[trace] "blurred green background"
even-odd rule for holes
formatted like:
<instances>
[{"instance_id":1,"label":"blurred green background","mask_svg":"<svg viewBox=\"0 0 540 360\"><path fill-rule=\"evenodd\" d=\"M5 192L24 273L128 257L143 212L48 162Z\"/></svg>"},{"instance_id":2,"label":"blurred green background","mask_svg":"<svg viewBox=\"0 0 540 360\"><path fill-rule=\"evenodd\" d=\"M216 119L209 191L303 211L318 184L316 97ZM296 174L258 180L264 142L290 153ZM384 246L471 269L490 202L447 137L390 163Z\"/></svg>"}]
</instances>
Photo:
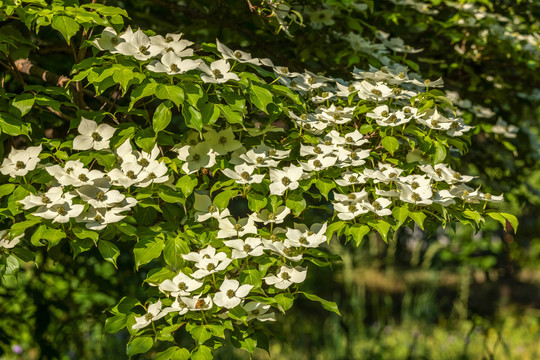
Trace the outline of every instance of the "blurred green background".
<instances>
[{"instance_id":1,"label":"blurred green background","mask_svg":"<svg viewBox=\"0 0 540 360\"><path fill-rule=\"evenodd\" d=\"M419 54L388 53L384 56L405 64L432 80L442 76L447 90L454 90L471 103L461 103L462 116L475 127L469 153L452 165L462 172L478 176L475 184L494 194L505 193L506 201L499 207L520 217L520 228L516 235L490 220L477 235L469 228L442 229L431 235L414 228L401 231L387 244L373 234L358 247L334 239L329 250L343 258L331 268L311 269L304 289L338 304L342 317L329 313L315 303L299 299L291 310L270 327L276 337L270 346L271 356L257 349L254 359L536 359L540 357L540 267L538 263L540 252L540 146L540 56L539 35L540 3L534 0L524 1L364 1L331 0L286 2L305 16L301 18L286 17L287 33L260 1L230 0L175 1L171 0L106 1L129 11L132 26L161 33L182 31L187 39L201 43L218 39L233 49L241 48L298 72L306 69L346 78L353 68L382 67L380 53L353 48L344 36L352 32L376 44L382 32L399 37L414 48L424 48ZM28 263L16 278L7 278L0 288L0 359L124 359L128 333L104 334L105 309L126 294L144 297L143 288L137 286L145 277L142 269L137 282L133 277L133 258L126 247L118 260L118 270L101 260L96 248L73 259L68 244L63 243L48 253L38 248L37 266ZM69 48L62 48L59 34L45 28L33 40L40 48L29 57L55 74L70 74ZM519 128L515 137L506 137L492 129L499 119ZM218 351L218 359L249 359L248 354L225 346ZM327 25L313 25L316 11L331 11ZM494 113L484 117L478 107L488 108Z\"/></svg>"}]
</instances>

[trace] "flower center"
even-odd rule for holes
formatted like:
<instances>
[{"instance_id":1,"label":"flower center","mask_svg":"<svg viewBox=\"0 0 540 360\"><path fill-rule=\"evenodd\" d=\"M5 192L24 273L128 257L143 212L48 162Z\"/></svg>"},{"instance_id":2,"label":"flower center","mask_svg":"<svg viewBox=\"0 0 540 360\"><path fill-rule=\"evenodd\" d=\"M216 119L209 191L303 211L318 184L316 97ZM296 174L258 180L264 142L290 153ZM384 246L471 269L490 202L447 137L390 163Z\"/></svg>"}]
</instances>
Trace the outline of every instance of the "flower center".
<instances>
[{"instance_id":1,"label":"flower center","mask_svg":"<svg viewBox=\"0 0 540 360\"><path fill-rule=\"evenodd\" d=\"M107 197L103 191L99 191L96 195L96 198L97 200L102 202L106 200L107 198Z\"/></svg>"},{"instance_id":2,"label":"flower center","mask_svg":"<svg viewBox=\"0 0 540 360\"><path fill-rule=\"evenodd\" d=\"M353 160L358 160L359 158L357 153L356 152L352 152L351 154L350 152L350 158Z\"/></svg>"},{"instance_id":3,"label":"flower center","mask_svg":"<svg viewBox=\"0 0 540 360\"><path fill-rule=\"evenodd\" d=\"M206 271L211 271L215 269L215 264L211 263L209 263L206 268L208 270Z\"/></svg>"},{"instance_id":4,"label":"flower center","mask_svg":"<svg viewBox=\"0 0 540 360\"><path fill-rule=\"evenodd\" d=\"M439 123L440 122L434 119L432 119L430 123L431 123L432 126L437 126Z\"/></svg>"},{"instance_id":5,"label":"flower center","mask_svg":"<svg viewBox=\"0 0 540 360\"><path fill-rule=\"evenodd\" d=\"M223 76L220 70L219 69L215 69L214 71L213 69L213 74L216 79L222 78Z\"/></svg>"},{"instance_id":6,"label":"flower center","mask_svg":"<svg viewBox=\"0 0 540 360\"><path fill-rule=\"evenodd\" d=\"M379 210L383 207L376 201L375 200L372 204L372 205L375 210Z\"/></svg>"},{"instance_id":7,"label":"flower center","mask_svg":"<svg viewBox=\"0 0 540 360\"><path fill-rule=\"evenodd\" d=\"M259 156L259 157L256 158L256 162L259 164L262 164L264 162L264 158Z\"/></svg>"},{"instance_id":8,"label":"flower center","mask_svg":"<svg viewBox=\"0 0 540 360\"><path fill-rule=\"evenodd\" d=\"M322 154L322 150L319 146L315 146L317 147L314 147L313 152L316 154Z\"/></svg>"},{"instance_id":9,"label":"flower center","mask_svg":"<svg viewBox=\"0 0 540 360\"><path fill-rule=\"evenodd\" d=\"M388 111L384 110L386 111L381 112L381 116L386 117L389 115Z\"/></svg>"},{"instance_id":10,"label":"flower center","mask_svg":"<svg viewBox=\"0 0 540 360\"><path fill-rule=\"evenodd\" d=\"M438 168L440 169L435 169L435 173L440 177L442 177L442 169Z\"/></svg>"},{"instance_id":11,"label":"flower center","mask_svg":"<svg viewBox=\"0 0 540 360\"><path fill-rule=\"evenodd\" d=\"M241 59L242 57L242 53L240 51L235 51L233 54L237 59Z\"/></svg>"},{"instance_id":12,"label":"flower center","mask_svg":"<svg viewBox=\"0 0 540 360\"><path fill-rule=\"evenodd\" d=\"M119 41L118 37L112 37L110 40L112 45L117 45Z\"/></svg>"},{"instance_id":13,"label":"flower center","mask_svg":"<svg viewBox=\"0 0 540 360\"><path fill-rule=\"evenodd\" d=\"M260 311L256 309L253 309L251 313L256 316L260 314Z\"/></svg>"},{"instance_id":14,"label":"flower center","mask_svg":"<svg viewBox=\"0 0 540 360\"><path fill-rule=\"evenodd\" d=\"M16 169L19 170L24 169L26 166L24 162L22 161L17 161L16 164Z\"/></svg>"},{"instance_id":15,"label":"flower center","mask_svg":"<svg viewBox=\"0 0 540 360\"><path fill-rule=\"evenodd\" d=\"M455 172L453 176L454 179L459 180L461 178L461 174L459 172Z\"/></svg>"},{"instance_id":16,"label":"flower center","mask_svg":"<svg viewBox=\"0 0 540 360\"><path fill-rule=\"evenodd\" d=\"M213 213L217 211L217 209L214 205L210 205L212 206L209 206L208 211L209 213Z\"/></svg>"},{"instance_id":17,"label":"flower center","mask_svg":"<svg viewBox=\"0 0 540 360\"><path fill-rule=\"evenodd\" d=\"M397 121L397 116L394 114L392 114L388 119L389 122L395 124Z\"/></svg>"},{"instance_id":18,"label":"flower center","mask_svg":"<svg viewBox=\"0 0 540 360\"><path fill-rule=\"evenodd\" d=\"M92 219L96 222L99 223L103 222L104 219L103 218L100 214L98 214Z\"/></svg>"},{"instance_id":19,"label":"flower center","mask_svg":"<svg viewBox=\"0 0 540 360\"><path fill-rule=\"evenodd\" d=\"M145 53L148 49L148 47L146 46L140 46L139 48L139 52L141 53Z\"/></svg>"},{"instance_id":20,"label":"flower center","mask_svg":"<svg viewBox=\"0 0 540 360\"><path fill-rule=\"evenodd\" d=\"M313 164L314 166L318 168L322 167L322 165L321 161L317 160L315 160Z\"/></svg>"},{"instance_id":21,"label":"flower center","mask_svg":"<svg viewBox=\"0 0 540 360\"><path fill-rule=\"evenodd\" d=\"M400 79L404 79L405 77L405 73L404 72L400 72L398 75L398 76Z\"/></svg>"},{"instance_id":22,"label":"flower center","mask_svg":"<svg viewBox=\"0 0 540 360\"><path fill-rule=\"evenodd\" d=\"M276 156L277 152L275 149L270 149L269 152L269 156Z\"/></svg>"},{"instance_id":23,"label":"flower center","mask_svg":"<svg viewBox=\"0 0 540 360\"><path fill-rule=\"evenodd\" d=\"M333 117L334 120L341 120L341 118L342 118L340 114L334 114Z\"/></svg>"},{"instance_id":24,"label":"flower center","mask_svg":"<svg viewBox=\"0 0 540 360\"><path fill-rule=\"evenodd\" d=\"M239 232L243 230L243 226L237 223L237 224L234 225L234 227L235 231Z\"/></svg>"},{"instance_id":25,"label":"flower center","mask_svg":"<svg viewBox=\"0 0 540 360\"><path fill-rule=\"evenodd\" d=\"M308 242L306 237L300 237L299 239L299 243L303 244L307 244Z\"/></svg>"},{"instance_id":26,"label":"flower center","mask_svg":"<svg viewBox=\"0 0 540 360\"><path fill-rule=\"evenodd\" d=\"M411 184L411 188L414 190L417 189L420 185L415 181L414 180Z\"/></svg>"},{"instance_id":27,"label":"flower center","mask_svg":"<svg viewBox=\"0 0 540 360\"><path fill-rule=\"evenodd\" d=\"M411 113L411 109L407 107L403 109L403 110L405 114L410 114Z\"/></svg>"},{"instance_id":28,"label":"flower center","mask_svg":"<svg viewBox=\"0 0 540 360\"><path fill-rule=\"evenodd\" d=\"M320 95L324 98L325 98L329 96L329 93L328 92L324 92Z\"/></svg>"},{"instance_id":29,"label":"flower center","mask_svg":"<svg viewBox=\"0 0 540 360\"><path fill-rule=\"evenodd\" d=\"M274 220L276 218L275 213L271 212L273 213L269 213L268 216L268 220Z\"/></svg>"},{"instance_id":30,"label":"flower center","mask_svg":"<svg viewBox=\"0 0 540 360\"><path fill-rule=\"evenodd\" d=\"M152 180L157 178L156 174L152 172L150 172L147 177L147 179Z\"/></svg>"},{"instance_id":31,"label":"flower center","mask_svg":"<svg viewBox=\"0 0 540 360\"><path fill-rule=\"evenodd\" d=\"M357 211L357 208L355 204L350 204L352 205L349 205L348 209L350 212L354 212Z\"/></svg>"},{"instance_id":32,"label":"flower center","mask_svg":"<svg viewBox=\"0 0 540 360\"><path fill-rule=\"evenodd\" d=\"M148 166L149 165L149 161L147 159L143 158L139 160L138 163L140 165L144 167Z\"/></svg>"},{"instance_id":33,"label":"flower center","mask_svg":"<svg viewBox=\"0 0 540 360\"><path fill-rule=\"evenodd\" d=\"M129 170L126 174L126 175L128 178L134 180L132 179L136 179L136 177L135 173L131 170Z\"/></svg>"},{"instance_id":34,"label":"flower center","mask_svg":"<svg viewBox=\"0 0 540 360\"><path fill-rule=\"evenodd\" d=\"M288 74L289 72L288 68L286 67L282 67L281 69L281 73L284 74Z\"/></svg>"},{"instance_id":35,"label":"flower center","mask_svg":"<svg viewBox=\"0 0 540 360\"><path fill-rule=\"evenodd\" d=\"M167 44L168 43L169 43L173 41L173 38L171 36L167 36L165 40Z\"/></svg>"},{"instance_id":36,"label":"flower center","mask_svg":"<svg viewBox=\"0 0 540 360\"><path fill-rule=\"evenodd\" d=\"M78 178L80 181L85 182L89 180L89 178L84 174L80 174Z\"/></svg>"},{"instance_id":37,"label":"flower center","mask_svg":"<svg viewBox=\"0 0 540 360\"><path fill-rule=\"evenodd\" d=\"M73 170L74 169L70 167L65 170L67 174L70 174Z\"/></svg>"},{"instance_id":38,"label":"flower center","mask_svg":"<svg viewBox=\"0 0 540 360\"><path fill-rule=\"evenodd\" d=\"M382 92L380 90L376 89L372 89L371 92L373 94L377 96L377 97L381 97L382 96Z\"/></svg>"},{"instance_id":39,"label":"flower center","mask_svg":"<svg viewBox=\"0 0 540 360\"><path fill-rule=\"evenodd\" d=\"M349 193L351 194L348 194L348 199L353 200L354 200L358 197L353 193Z\"/></svg>"},{"instance_id":40,"label":"flower center","mask_svg":"<svg viewBox=\"0 0 540 360\"><path fill-rule=\"evenodd\" d=\"M62 216L67 214L67 210L63 207L61 206L57 208L57 212L59 215L63 215Z\"/></svg>"},{"instance_id":41,"label":"flower center","mask_svg":"<svg viewBox=\"0 0 540 360\"><path fill-rule=\"evenodd\" d=\"M180 282L178 285L178 289L182 291L186 290L187 289L187 285L183 282Z\"/></svg>"},{"instance_id":42,"label":"flower center","mask_svg":"<svg viewBox=\"0 0 540 360\"><path fill-rule=\"evenodd\" d=\"M352 183L356 182L357 179L355 179L357 178L351 175L348 180L351 184Z\"/></svg>"},{"instance_id":43,"label":"flower center","mask_svg":"<svg viewBox=\"0 0 540 360\"><path fill-rule=\"evenodd\" d=\"M205 300L199 299L201 300L198 300L195 306L196 309L200 309L204 307L206 304Z\"/></svg>"},{"instance_id":44,"label":"flower center","mask_svg":"<svg viewBox=\"0 0 540 360\"><path fill-rule=\"evenodd\" d=\"M231 298L235 297L235 291L230 289L230 290L227 291L226 294L228 298Z\"/></svg>"},{"instance_id":45,"label":"flower center","mask_svg":"<svg viewBox=\"0 0 540 360\"><path fill-rule=\"evenodd\" d=\"M170 67L170 71L173 72L178 72L179 69L177 65L175 64L171 64Z\"/></svg>"},{"instance_id":46,"label":"flower center","mask_svg":"<svg viewBox=\"0 0 540 360\"><path fill-rule=\"evenodd\" d=\"M290 280L291 276L287 273L285 272L281 274L281 278L285 280Z\"/></svg>"},{"instance_id":47,"label":"flower center","mask_svg":"<svg viewBox=\"0 0 540 360\"><path fill-rule=\"evenodd\" d=\"M348 91L352 93L353 92L356 90L354 86L352 85L351 84L348 88Z\"/></svg>"},{"instance_id":48,"label":"flower center","mask_svg":"<svg viewBox=\"0 0 540 360\"><path fill-rule=\"evenodd\" d=\"M240 174L241 178L247 181L248 179L249 181L250 175L247 171L245 171Z\"/></svg>"},{"instance_id":49,"label":"flower center","mask_svg":"<svg viewBox=\"0 0 540 360\"><path fill-rule=\"evenodd\" d=\"M153 315L149 313L148 312L145 316L145 320L147 321L151 321L151 320L153 317Z\"/></svg>"},{"instance_id":50,"label":"flower center","mask_svg":"<svg viewBox=\"0 0 540 360\"><path fill-rule=\"evenodd\" d=\"M413 192L411 196L412 200L415 201L415 202L420 200L421 198L419 194L415 192Z\"/></svg>"},{"instance_id":51,"label":"flower center","mask_svg":"<svg viewBox=\"0 0 540 360\"><path fill-rule=\"evenodd\" d=\"M492 195L490 193L486 193L485 195L484 193L484 198L487 200L491 199Z\"/></svg>"},{"instance_id":52,"label":"flower center","mask_svg":"<svg viewBox=\"0 0 540 360\"><path fill-rule=\"evenodd\" d=\"M396 95L397 95L401 93L402 91L402 89L398 87L394 88L393 87L392 92Z\"/></svg>"},{"instance_id":53,"label":"flower center","mask_svg":"<svg viewBox=\"0 0 540 360\"><path fill-rule=\"evenodd\" d=\"M352 137L348 136L347 138L346 136L346 142L350 143L354 141Z\"/></svg>"},{"instance_id":54,"label":"flower center","mask_svg":"<svg viewBox=\"0 0 540 360\"><path fill-rule=\"evenodd\" d=\"M332 145L332 140L330 139L328 139L324 141L325 145L329 146Z\"/></svg>"},{"instance_id":55,"label":"flower center","mask_svg":"<svg viewBox=\"0 0 540 360\"><path fill-rule=\"evenodd\" d=\"M226 144L227 142L227 138L225 136L221 136L219 139L219 143L222 144Z\"/></svg>"},{"instance_id":56,"label":"flower center","mask_svg":"<svg viewBox=\"0 0 540 360\"><path fill-rule=\"evenodd\" d=\"M288 177L284 177L282 180L282 184L286 186L288 186L291 182L291 181Z\"/></svg>"},{"instance_id":57,"label":"flower center","mask_svg":"<svg viewBox=\"0 0 540 360\"><path fill-rule=\"evenodd\" d=\"M44 205L45 204L51 203L51 200L44 194L42 194L41 197L41 201Z\"/></svg>"},{"instance_id":58,"label":"flower center","mask_svg":"<svg viewBox=\"0 0 540 360\"><path fill-rule=\"evenodd\" d=\"M197 162L198 161L202 158L201 157L199 154L194 154L193 156L193 160Z\"/></svg>"},{"instance_id":59,"label":"flower center","mask_svg":"<svg viewBox=\"0 0 540 360\"><path fill-rule=\"evenodd\" d=\"M253 250L251 246L249 244L245 244L243 247L243 250L247 253L252 251Z\"/></svg>"}]
</instances>

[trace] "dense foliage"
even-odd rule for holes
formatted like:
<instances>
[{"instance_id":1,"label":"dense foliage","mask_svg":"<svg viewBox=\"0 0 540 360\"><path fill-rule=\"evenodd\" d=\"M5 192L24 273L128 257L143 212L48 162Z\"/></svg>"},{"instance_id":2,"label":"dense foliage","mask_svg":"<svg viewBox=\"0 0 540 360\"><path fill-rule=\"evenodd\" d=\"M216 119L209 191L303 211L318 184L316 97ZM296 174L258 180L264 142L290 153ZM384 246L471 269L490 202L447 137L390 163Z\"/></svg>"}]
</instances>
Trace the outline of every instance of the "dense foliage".
<instances>
[{"instance_id":1,"label":"dense foliage","mask_svg":"<svg viewBox=\"0 0 540 360\"><path fill-rule=\"evenodd\" d=\"M17 299L0 306L11 315L0 323L0 337L7 351L12 344L36 342L44 358L60 358L66 351L59 342L71 347L90 330L75 326L86 317L94 318L108 335L129 336L125 352L129 357L146 353L158 359L208 359L223 344L247 350L268 349L271 323L301 296L339 314L337 305L301 287L313 268L331 266L339 257L328 249L327 243L350 241L358 246L369 233L385 242L398 237L400 229L417 227L435 235L440 227L470 226L477 231L493 218L508 231L517 230L518 203L527 216L538 202L537 128L524 126L537 119L539 37L535 3L508 6L486 2L373 2L329 1L318 4L268 1L197 2L139 1L120 3L33 0L1 2L0 56L3 73L0 124L4 159L2 163L0 267L3 299ZM449 261L475 254L475 250L445 255ZM62 314L66 314L54 336L46 332ZM75 337L63 325L83 332ZM494 264L480 263L486 269Z\"/></svg>"}]
</instances>

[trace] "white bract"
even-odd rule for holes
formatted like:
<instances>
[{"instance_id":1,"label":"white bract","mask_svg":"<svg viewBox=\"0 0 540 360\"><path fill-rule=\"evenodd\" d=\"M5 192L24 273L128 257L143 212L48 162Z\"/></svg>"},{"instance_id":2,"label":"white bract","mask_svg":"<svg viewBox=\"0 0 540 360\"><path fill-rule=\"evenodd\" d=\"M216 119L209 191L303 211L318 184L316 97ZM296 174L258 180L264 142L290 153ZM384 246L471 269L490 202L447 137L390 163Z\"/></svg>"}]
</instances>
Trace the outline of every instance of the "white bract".
<instances>
[{"instance_id":1,"label":"white bract","mask_svg":"<svg viewBox=\"0 0 540 360\"><path fill-rule=\"evenodd\" d=\"M224 59L212 62L209 67L207 64L203 63L198 68L206 74L201 75L201 80L206 83L224 83L230 80L234 80L238 81L241 79L234 73L230 72L230 64Z\"/></svg>"},{"instance_id":2,"label":"white bract","mask_svg":"<svg viewBox=\"0 0 540 360\"><path fill-rule=\"evenodd\" d=\"M40 161L39 155L42 150L42 144L34 147L29 147L24 150L19 150L12 148L12 149L7 158L4 159L0 168L0 172L4 175L8 175L11 177L24 176L30 171L34 170L36 166Z\"/></svg>"},{"instance_id":3,"label":"white bract","mask_svg":"<svg viewBox=\"0 0 540 360\"><path fill-rule=\"evenodd\" d=\"M94 121L82 118L78 128L79 135L73 139L73 150L87 150L91 149L98 150L108 149L109 147L110 138L114 135L116 129L108 124L101 124L99 125Z\"/></svg>"},{"instance_id":4,"label":"white bract","mask_svg":"<svg viewBox=\"0 0 540 360\"><path fill-rule=\"evenodd\" d=\"M253 287L253 285L245 284L241 285L237 280L231 279L224 279L224 280L220 287L219 291L214 296L213 300L216 305L222 307L230 309L235 307L240 304L243 299L248 295L250 291Z\"/></svg>"},{"instance_id":5,"label":"white bract","mask_svg":"<svg viewBox=\"0 0 540 360\"><path fill-rule=\"evenodd\" d=\"M302 283L306 279L307 273L307 268L298 267L291 267L286 265L282 265L276 275L267 276L263 279L267 285L271 285L279 289L284 289L288 288L292 284Z\"/></svg>"}]
</instances>

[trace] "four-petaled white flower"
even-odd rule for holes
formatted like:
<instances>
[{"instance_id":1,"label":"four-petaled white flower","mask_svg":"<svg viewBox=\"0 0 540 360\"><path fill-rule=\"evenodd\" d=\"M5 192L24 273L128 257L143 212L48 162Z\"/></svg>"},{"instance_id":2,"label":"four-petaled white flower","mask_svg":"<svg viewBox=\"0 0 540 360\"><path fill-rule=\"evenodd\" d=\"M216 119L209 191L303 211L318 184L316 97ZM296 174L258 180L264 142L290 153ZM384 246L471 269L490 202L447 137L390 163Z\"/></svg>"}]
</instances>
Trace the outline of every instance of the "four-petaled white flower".
<instances>
[{"instance_id":1,"label":"four-petaled white flower","mask_svg":"<svg viewBox=\"0 0 540 360\"><path fill-rule=\"evenodd\" d=\"M220 291L215 294L213 300L216 305L222 307L230 309L235 307L240 304L243 299L248 295L250 291L254 286L247 284L240 285L239 281L232 279L227 279L226 277L220 287Z\"/></svg>"},{"instance_id":2,"label":"four-petaled white flower","mask_svg":"<svg viewBox=\"0 0 540 360\"><path fill-rule=\"evenodd\" d=\"M303 174L303 170L301 166L291 166L287 167L284 167L283 170L277 169L270 169L270 179L272 183L271 183L269 187L271 195L283 195L286 190L292 190L297 189L299 185L298 180L300 180Z\"/></svg>"},{"instance_id":3,"label":"four-petaled white flower","mask_svg":"<svg viewBox=\"0 0 540 360\"><path fill-rule=\"evenodd\" d=\"M168 279L164 280L159 286L159 290L170 293L170 295L174 297L181 296L189 296L191 292L192 292L200 288L203 284L203 282L198 281L183 273L184 272L179 272L172 280Z\"/></svg>"},{"instance_id":4,"label":"four-petaled white flower","mask_svg":"<svg viewBox=\"0 0 540 360\"><path fill-rule=\"evenodd\" d=\"M170 312L171 312L170 308L164 309L162 311L162 304L160 299L156 303L149 305L147 309L147 313L143 316L135 317L135 323L131 328L135 330L143 328L149 325L151 322L159 320Z\"/></svg>"},{"instance_id":5,"label":"four-petaled white flower","mask_svg":"<svg viewBox=\"0 0 540 360\"><path fill-rule=\"evenodd\" d=\"M11 238L10 234L8 230L1 230L0 233L0 249L4 248L5 249L10 249L16 246L24 235L24 233L15 237Z\"/></svg>"},{"instance_id":6,"label":"four-petaled white flower","mask_svg":"<svg viewBox=\"0 0 540 360\"><path fill-rule=\"evenodd\" d=\"M227 60L223 59L212 62L209 67L207 64L203 63L198 68L203 71L206 75L201 75L201 79L206 83L224 83L230 80L234 80L238 81L241 79L234 73L230 72L230 65Z\"/></svg>"},{"instance_id":7,"label":"four-petaled white flower","mask_svg":"<svg viewBox=\"0 0 540 360\"><path fill-rule=\"evenodd\" d=\"M267 276L263 279L267 285L272 285L279 289L286 289L291 285L297 283L302 283L306 279L307 273L307 268L298 267L291 267L283 264L279 270L276 275Z\"/></svg>"},{"instance_id":8,"label":"four-petaled white flower","mask_svg":"<svg viewBox=\"0 0 540 360\"><path fill-rule=\"evenodd\" d=\"M0 172L4 175L8 175L12 177L24 176L30 171L35 169L40 160L39 155L42 149L42 144L34 147L29 147L24 150L19 150L12 148L12 149L7 158L4 159L0 168Z\"/></svg>"},{"instance_id":9,"label":"four-petaled white flower","mask_svg":"<svg viewBox=\"0 0 540 360\"><path fill-rule=\"evenodd\" d=\"M109 147L110 138L114 135L116 129L108 124L101 124L99 125L94 121L82 118L78 128L79 135L73 139L73 150L87 150L91 149L98 150L108 149Z\"/></svg>"}]
</instances>

